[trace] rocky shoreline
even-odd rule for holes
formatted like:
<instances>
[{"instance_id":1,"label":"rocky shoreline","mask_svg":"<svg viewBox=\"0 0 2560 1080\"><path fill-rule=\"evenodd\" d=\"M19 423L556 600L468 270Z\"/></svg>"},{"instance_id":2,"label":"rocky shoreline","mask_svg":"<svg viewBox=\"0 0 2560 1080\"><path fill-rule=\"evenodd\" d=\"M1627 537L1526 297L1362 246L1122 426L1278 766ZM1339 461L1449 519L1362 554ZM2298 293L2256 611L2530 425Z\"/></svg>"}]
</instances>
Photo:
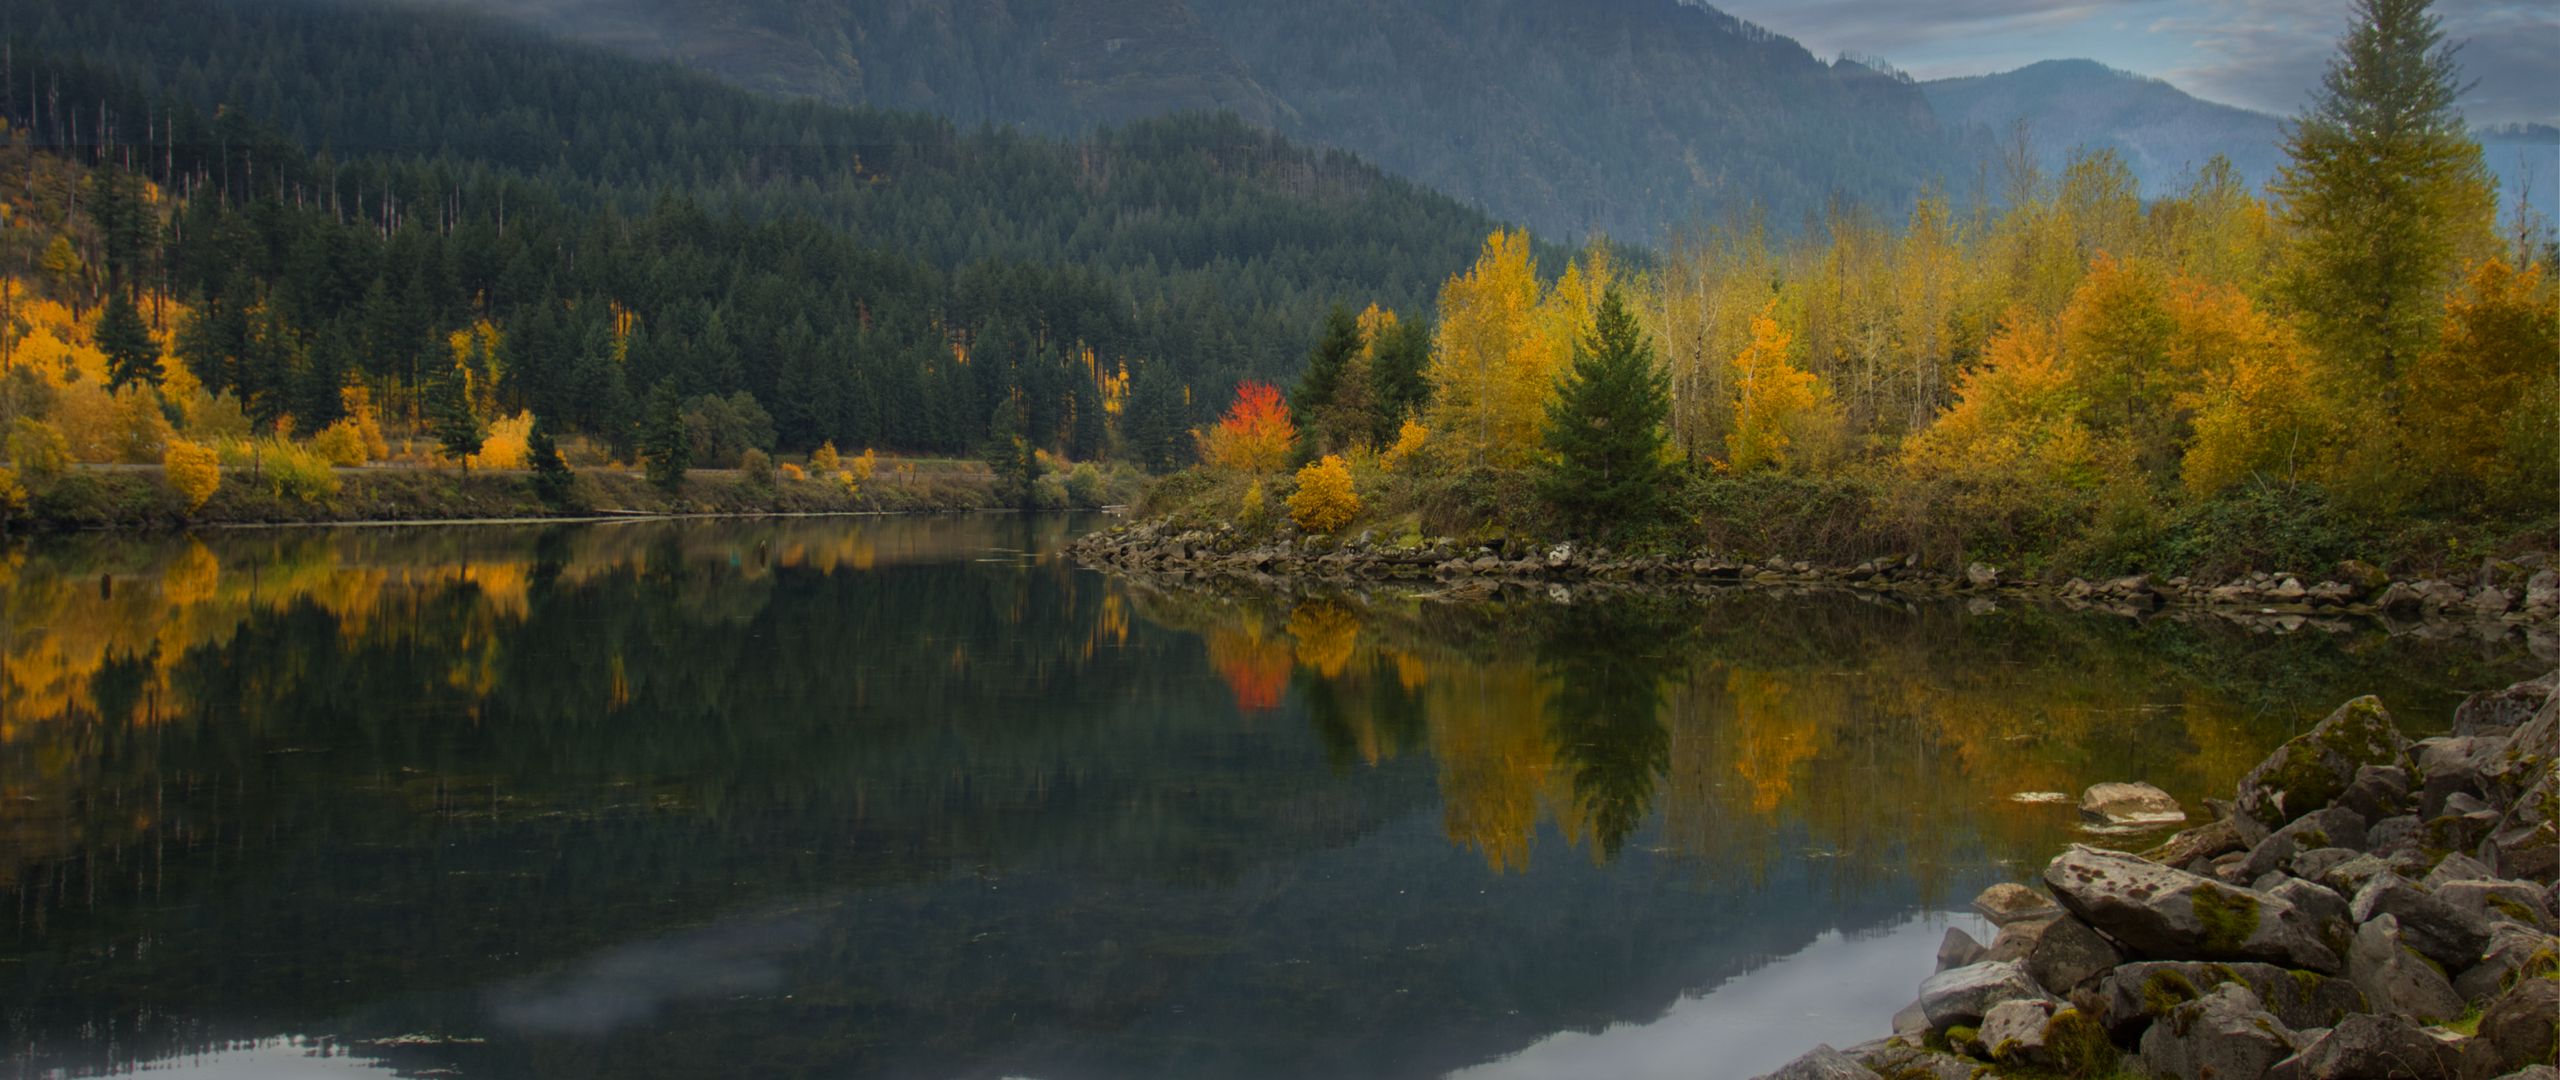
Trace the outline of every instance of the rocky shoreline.
<instances>
[{"instance_id":1,"label":"rocky shoreline","mask_svg":"<svg viewBox=\"0 0 2560 1080\"><path fill-rule=\"evenodd\" d=\"M2275 751L2244 778L2230 803L2209 802L2217 818L2138 855L2076 845L2047 864L2037 888L2005 883L1984 891L1973 907L1999 929L1988 946L1951 927L1916 1001L1895 1018L1896 1035L1846 1050L1819 1046L1766 1080L1975 1080L1989 1076L2176 1077L2182 1080L2560 1080L2560 882L2560 670L2536 680L2472 697L2454 715L2451 735L2410 742L2377 699L2359 697ZM2091 816L2157 818L2184 811L2157 789L2111 784L2092 789L2081 805Z\"/></svg>"},{"instance_id":2,"label":"rocky shoreline","mask_svg":"<svg viewBox=\"0 0 2560 1080\"><path fill-rule=\"evenodd\" d=\"M2323 573L2264 572L2220 582L2138 575L2102 580L2039 581L1977 562L1953 573L1928 568L1906 555L1889 555L1847 566L1826 566L1774 557L1753 561L1701 551L1682 555L1627 556L1569 543L1541 546L1518 542L1468 546L1445 538L1396 543L1363 533L1353 537L1291 536L1257 541L1234 528L1186 529L1144 521L1088 534L1069 545L1069 554L1090 566L1270 584L1291 581L1428 584L1476 592L1507 586L1587 585L1844 588L1885 594L2033 598L2136 616L2172 608L2213 610L2294 622L2351 617L2470 622L2508 627L2545 627L2560 619L2560 562L2547 553L2490 561L2467 583L2432 578L2399 580L2370 565L2350 561Z\"/></svg>"}]
</instances>

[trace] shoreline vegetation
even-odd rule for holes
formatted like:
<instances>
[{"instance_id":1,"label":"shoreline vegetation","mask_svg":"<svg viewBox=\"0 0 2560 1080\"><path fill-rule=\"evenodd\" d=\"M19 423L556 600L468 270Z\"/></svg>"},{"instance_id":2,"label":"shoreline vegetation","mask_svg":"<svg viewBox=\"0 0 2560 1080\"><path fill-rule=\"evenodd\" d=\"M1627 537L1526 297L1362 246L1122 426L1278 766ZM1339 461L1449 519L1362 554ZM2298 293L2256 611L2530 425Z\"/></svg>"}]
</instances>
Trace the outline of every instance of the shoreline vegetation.
<instances>
[{"instance_id":1,"label":"shoreline vegetation","mask_svg":"<svg viewBox=\"0 0 2560 1080\"><path fill-rule=\"evenodd\" d=\"M2214 818L2138 855L2074 844L2044 867L2036 886L1995 884L1971 905L1999 931L1989 945L1951 927L1916 1001L1894 1018L1895 1034L1844 1051L1821 1045L1763 1080L1964 1080L1989 1074L2096 1079L2125 1076L2318 1078L2403 1077L2413 1080L2553 1080L2560 1019L2560 863L2560 670L2535 680L2473 695L2454 712L2450 735L2410 741L2375 697L2357 698L2279 748L2241 779L2230 803L2208 800ZM2145 784L2096 784L2081 800L2082 816L2107 823L2185 820L2175 799Z\"/></svg>"}]
</instances>

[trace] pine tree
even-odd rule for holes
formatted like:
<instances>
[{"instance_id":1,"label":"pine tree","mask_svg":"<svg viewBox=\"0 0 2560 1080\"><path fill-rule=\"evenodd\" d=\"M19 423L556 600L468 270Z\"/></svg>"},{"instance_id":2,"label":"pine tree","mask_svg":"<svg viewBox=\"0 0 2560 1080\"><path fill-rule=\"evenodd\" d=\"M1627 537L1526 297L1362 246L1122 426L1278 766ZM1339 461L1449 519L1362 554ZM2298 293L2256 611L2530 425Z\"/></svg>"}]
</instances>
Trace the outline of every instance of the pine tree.
<instances>
[{"instance_id":1,"label":"pine tree","mask_svg":"<svg viewBox=\"0 0 2560 1080\"><path fill-rule=\"evenodd\" d=\"M156 388L161 384L164 374L159 348L130 297L123 290L111 288L95 334L96 345L106 359L109 391L113 392L131 384L141 384Z\"/></svg>"},{"instance_id":2,"label":"pine tree","mask_svg":"<svg viewBox=\"0 0 2560 1080\"><path fill-rule=\"evenodd\" d=\"M462 463L467 473L469 456L480 452L484 436L477 417L471 408L463 374L459 369L447 367L439 370L429 381L426 404L427 419L432 431L446 454Z\"/></svg>"},{"instance_id":3,"label":"pine tree","mask_svg":"<svg viewBox=\"0 0 2560 1080\"><path fill-rule=\"evenodd\" d=\"M558 508L568 505L573 490L574 476L559 451L548 423L541 414L536 412L528 439L529 456L535 491L546 505Z\"/></svg>"},{"instance_id":4,"label":"pine tree","mask_svg":"<svg viewBox=\"0 0 2560 1080\"><path fill-rule=\"evenodd\" d=\"M1336 303L1329 312L1319 341L1310 356L1308 366L1291 394L1291 411L1309 421L1302 434L1308 449L1319 454L1340 448L1361 434L1332 421L1333 405L1347 373L1358 357L1362 347L1361 332L1349 309Z\"/></svg>"},{"instance_id":5,"label":"pine tree","mask_svg":"<svg viewBox=\"0 0 2560 1080\"><path fill-rule=\"evenodd\" d=\"M1540 487L1544 498L1571 522L1586 529L1647 523L1657 515L1665 478L1662 425L1669 412L1668 384L1651 344L1625 306L1623 295L1614 285L1605 291L1589 338L1575 344L1570 371L1548 409L1542 439L1551 456L1543 468Z\"/></svg>"},{"instance_id":6,"label":"pine tree","mask_svg":"<svg viewBox=\"0 0 2560 1080\"><path fill-rule=\"evenodd\" d=\"M646 461L646 472L651 483L670 493L680 490L691 463L691 435L684 416L682 398L671 376L660 380L652 391L641 433L640 449Z\"/></svg>"},{"instance_id":7,"label":"pine tree","mask_svg":"<svg viewBox=\"0 0 2560 1080\"><path fill-rule=\"evenodd\" d=\"M2274 187L2296 241L2290 296L2304 314L2309 342L2336 366L2335 382L2353 382L2357 398L2377 393L2396 411L2397 379L2433 339L2442 300L2467 258L2493 243L2494 197L2478 144L2469 137L2455 102L2465 88L2429 0L2354 0L2353 22L2308 111L2295 121L2284 146L2290 159Z\"/></svg>"},{"instance_id":8,"label":"pine tree","mask_svg":"<svg viewBox=\"0 0 2560 1080\"><path fill-rule=\"evenodd\" d=\"M989 422L990 436L983 457L996 477L997 494L1004 502L1028 509L1031 505L1039 468L1034 448L1023 432L1026 420L1023 397L1017 392L1007 396L994 412Z\"/></svg>"}]
</instances>

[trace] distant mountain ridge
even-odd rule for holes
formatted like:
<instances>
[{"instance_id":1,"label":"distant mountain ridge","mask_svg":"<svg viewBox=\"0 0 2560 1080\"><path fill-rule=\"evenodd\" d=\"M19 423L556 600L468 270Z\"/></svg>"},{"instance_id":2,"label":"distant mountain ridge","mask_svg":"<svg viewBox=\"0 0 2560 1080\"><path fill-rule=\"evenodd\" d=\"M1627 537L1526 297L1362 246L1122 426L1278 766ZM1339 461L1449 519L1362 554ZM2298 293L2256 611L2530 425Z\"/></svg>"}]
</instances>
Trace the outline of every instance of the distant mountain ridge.
<instances>
[{"instance_id":1,"label":"distant mountain ridge","mask_svg":"<svg viewBox=\"0 0 2560 1080\"><path fill-rule=\"evenodd\" d=\"M1225 110L1294 138L1338 147L1564 241L1595 231L1642 242L1693 218L1721 219L1756 207L1787 224L1839 197L1874 205L1905 205L1937 178L1968 168L1971 159L1909 80L1861 63L1822 61L1788 38L1688 0L1293 0L740 0L457 0L562 35L683 62L753 89L875 106L931 111L958 120L1068 133L1176 110Z\"/></svg>"},{"instance_id":2,"label":"distant mountain ridge","mask_svg":"<svg viewBox=\"0 0 2560 1080\"><path fill-rule=\"evenodd\" d=\"M2014 124L2024 121L2031 146L2046 170L2058 169L2075 149L2113 149L2135 174L2146 194L2156 195L2182 188L2215 155L2226 156L2241 175L2257 185L2273 178L2282 162L2282 120L2270 115L2197 98L2167 82L2082 59L2041 61L2009 72L1925 81L1918 84L1941 122L1958 126L1977 126L2007 137Z\"/></svg>"}]
</instances>

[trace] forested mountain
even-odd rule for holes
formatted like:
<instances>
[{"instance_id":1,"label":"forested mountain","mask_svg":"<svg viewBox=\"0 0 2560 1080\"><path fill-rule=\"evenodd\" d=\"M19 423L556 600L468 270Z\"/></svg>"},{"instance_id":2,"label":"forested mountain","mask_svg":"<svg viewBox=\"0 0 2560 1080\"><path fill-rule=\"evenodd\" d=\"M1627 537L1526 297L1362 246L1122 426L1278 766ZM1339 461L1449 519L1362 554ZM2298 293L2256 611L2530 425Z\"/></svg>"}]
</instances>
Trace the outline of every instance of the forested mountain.
<instances>
[{"instance_id":1,"label":"forested mountain","mask_svg":"<svg viewBox=\"0 0 2560 1080\"><path fill-rule=\"evenodd\" d=\"M1187 450L1181 432L1237 379L1293 373L1329 304L1372 299L1416 314L1494 224L1481 214L1335 152L1307 151L1231 118L1171 117L1067 141L919 115L771 99L666 65L539 38L465 13L177 0L31 0L17 4L5 106L19 149L129 167L172 196L110 228L88 183L42 197L33 178L11 234L11 266L36 278L36 252L58 235L81 265L44 283L73 309L142 291L195 311L162 327L211 390L235 390L255 420L291 415L304 433L330 421L341 381L369 377L394 405L442 373L449 340L485 410L527 409L620 440L641 400L662 382L686 397L747 392L773 412L782 442L961 451L978 446L1001 404L1034 444L1088 458L1125 439L1133 456L1162 460ZM486 323L479 355L455 332Z\"/></svg>"},{"instance_id":2,"label":"forested mountain","mask_svg":"<svg viewBox=\"0 0 2560 1080\"><path fill-rule=\"evenodd\" d=\"M2112 68L2091 60L2053 60L2003 73L1926 81L1919 84L1933 110L1946 124L1987 128L2009 137L2015 124L2024 122L2030 146L2047 172L2059 172L2075 149L2112 149L2125 161L2147 194L2177 190L2193 179L2198 168L2218 154L2228 158L2241 177L2254 184L2271 179L2282 161L2280 119L2269 115L2196 98L2164 81Z\"/></svg>"},{"instance_id":3,"label":"forested mountain","mask_svg":"<svg viewBox=\"0 0 2560 1080\"><path fill-rule=\"evenodd\" d=\"M1342 148L1564 241L1596 230L1641 243L1695 218L1719 220L1757 206L1788 227L1837 195L1899 213L1932 179L1973 175L1976 141L1938 126L1910 81L1851 62L1823 62L1792 41L1707 7L1675 0L1300 0L1284 4L1242 0L757 0L726 5L680 0L463 0L569 36L684 62L753 88L1065 133L1166 111L1219 108L1301 140Z\"/></svg>"}]
</instances>

